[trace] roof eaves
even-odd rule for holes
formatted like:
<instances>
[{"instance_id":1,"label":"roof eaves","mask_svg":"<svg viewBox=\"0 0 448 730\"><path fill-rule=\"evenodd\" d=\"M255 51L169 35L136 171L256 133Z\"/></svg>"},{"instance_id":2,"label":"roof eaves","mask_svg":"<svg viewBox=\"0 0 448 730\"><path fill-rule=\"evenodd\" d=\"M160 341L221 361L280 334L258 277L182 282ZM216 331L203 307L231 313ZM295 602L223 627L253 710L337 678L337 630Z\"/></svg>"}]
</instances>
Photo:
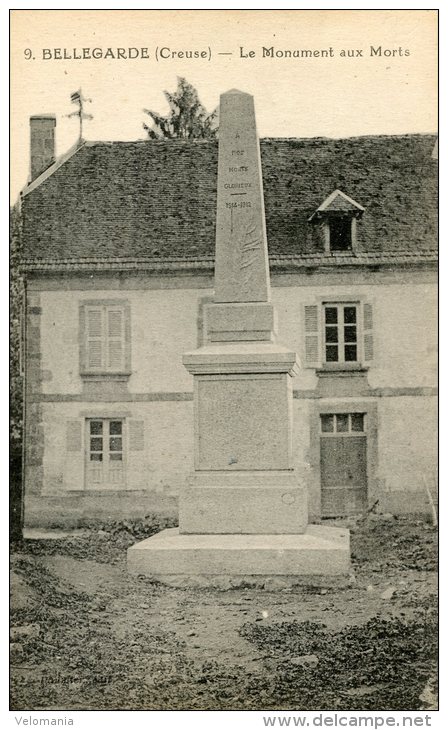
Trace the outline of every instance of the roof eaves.
<instances>
[{"instance_id":1,"label":"roof eaves","mask_svg":"<svg viewBox=\"0 0 448 730\"><path fill-rule=\"evenodd\" d=\"M100 271L112 270L117 271L143 270L164 273L170 273L174 271L194 272L203 271L212 271L214 267L214 256L196 258L179 258L155 259L150 257L130 258L120 258L116 257L104 259L85 258L81 259L29 259L24 262L22 268L24 272L48 272L93 270ZM394 264L404 264L437 263L437 250L432 250L415 252L404 251L375 253L366 253L354 255L308 254L299 255L275 254L269 257L270 263L273 268L283 268L288 265L294 268L325 266L370 266Z\"/></svg>"}]
</instances>

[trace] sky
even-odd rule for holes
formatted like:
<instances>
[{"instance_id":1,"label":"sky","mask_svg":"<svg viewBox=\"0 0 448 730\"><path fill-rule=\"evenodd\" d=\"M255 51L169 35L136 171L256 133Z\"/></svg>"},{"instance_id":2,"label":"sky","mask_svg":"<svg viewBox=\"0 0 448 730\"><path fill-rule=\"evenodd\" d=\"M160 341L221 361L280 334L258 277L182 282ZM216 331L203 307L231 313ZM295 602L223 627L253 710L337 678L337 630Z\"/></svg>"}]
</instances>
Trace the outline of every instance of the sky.
<instances>
[{"instance_id":1,"label":"sky","mask_svg":"<svg viewBox=\"0 0 448 730\"><path fill-rule=\"evenodd\" d=\"M60 156L78 140L78 120L66 116L76 108L70 102L71 93L81 88L84 95L92 100L85 109L95 117L85 123L84 137L89 140L143 140L144 106L164 114L169 110L162 90L175 91L178 76L183 76L197 88L202 103L211 112L219 103L219 94L235 87L254 95L259 136L309 137L316 136L342 137L375 134L433 133L437 131L437 14L430 10L407 10L212 11L158 11L18 10L11 13L11 198L14 203L29 174L29 116L51 112L57 116L56 153ZM117 48L138 48L139 58L69 58L85 52L90 56L96 47L104 55L109 47L117 57ZM206 54L206 58L180 58L177 54L188 51ZM285 52L312 51L312 57L288 57Z\"/></svg>"}]
</instances>

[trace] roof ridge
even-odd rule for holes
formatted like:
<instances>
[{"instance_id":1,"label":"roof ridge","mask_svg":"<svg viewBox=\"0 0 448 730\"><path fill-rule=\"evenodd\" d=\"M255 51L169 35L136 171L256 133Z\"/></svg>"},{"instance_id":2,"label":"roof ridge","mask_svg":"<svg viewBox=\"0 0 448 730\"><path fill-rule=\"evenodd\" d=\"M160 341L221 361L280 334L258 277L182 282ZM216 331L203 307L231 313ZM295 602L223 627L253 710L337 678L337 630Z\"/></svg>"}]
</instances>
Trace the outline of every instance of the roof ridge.
<instances>
[{"instance_id":1,"label":"roof ridge","mask_svg":"<svg viewBox=\"0 0 448 730\"><path fill-rule=\"evenodd\" d=\"M438 138L438 132L419 133L409 132L410 133L388 134L374 134L356 135L332 137L319 135L313 136L297 136L293 137L271 136L259 137L260 142L277 142L318 141L331 142L376 139L381 140L385 140L415 138ZM219 140L201 139L166 138L160 139L144 139L140 138L133 140L84 140L85 146L105 145L109 146L114 145L125 145L142 144L159 145L163 144L198 145L216 145Z\"/></svg>"}]
</instances>

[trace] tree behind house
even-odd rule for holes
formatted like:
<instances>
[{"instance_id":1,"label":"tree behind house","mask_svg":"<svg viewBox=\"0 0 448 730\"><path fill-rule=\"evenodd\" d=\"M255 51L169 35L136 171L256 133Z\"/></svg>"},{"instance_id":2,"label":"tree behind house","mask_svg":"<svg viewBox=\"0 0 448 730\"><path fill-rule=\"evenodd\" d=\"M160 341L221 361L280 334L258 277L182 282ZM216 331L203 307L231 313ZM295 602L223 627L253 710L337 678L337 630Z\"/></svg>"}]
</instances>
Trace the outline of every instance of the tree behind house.
<instances>
[{"instance_id":1,"label":"tree behind house","mask_svg":"<svg viewBox=\"0 0 448 730\"><path fill-rule=\"evenodd\" d=\"M21 313L23 294L23 280L20 272L21 256L21 216L19 208L15 206L11 211L10 226L10 368L11 408L10 415L11 439L13 446L20 449L22 438L22 378L20 366Z\"/></svg>"},{"instance_id":2,"label":"tree behind house","mask_svg":"<svg viewBox=\"0 0 448 730\"><path fill-rule=\"evenodd\" d=\"M10 534L13 539L20 537L21 521L21 495L22 479L23 383L20 360L22 307L24 287L20 268L22 252L22 238L21 233L22 223L20 210L18 205L11 209L10 220Z\"/></svg>"},{"instance_id":3,"label":"tree behind house","mask_svg":"<svg viewBox=\"0 0 448 730\"><path fill-rule=\"evenodd\" d=\"M149 115L152 121L152 127L144 123L143 126L150 139L216 139L218 130L217 123L217 109L209 114L200 101L197 90L184 77L178 77L178 83L177 90L173 93L163 91L170 106L170 112L166 117L147 109L143 109L145 113Z\"/></svg>"}]
</instances>

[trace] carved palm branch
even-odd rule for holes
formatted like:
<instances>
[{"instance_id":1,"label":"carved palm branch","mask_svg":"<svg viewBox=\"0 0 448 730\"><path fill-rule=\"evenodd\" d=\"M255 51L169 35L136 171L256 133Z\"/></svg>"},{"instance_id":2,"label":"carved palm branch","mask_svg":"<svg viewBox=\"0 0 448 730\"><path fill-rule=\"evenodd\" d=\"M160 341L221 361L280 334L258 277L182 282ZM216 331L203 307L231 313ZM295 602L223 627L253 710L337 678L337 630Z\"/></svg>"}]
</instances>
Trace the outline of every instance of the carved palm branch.
<instances>
[{"instance_id":1,"label":"carved palm branch","mask_svg":"<svg viewBox=\"0 0 448 730\"><path fill-rule=\"evenodd\" d=\"M243 281L244 287L249 284L251 276L251 270L257 259L257 252L261 243L261 232L252 219L246 225L238 240L238 247L240 254L240 269L244 272Z\"/></svg>"}]
</instances>

